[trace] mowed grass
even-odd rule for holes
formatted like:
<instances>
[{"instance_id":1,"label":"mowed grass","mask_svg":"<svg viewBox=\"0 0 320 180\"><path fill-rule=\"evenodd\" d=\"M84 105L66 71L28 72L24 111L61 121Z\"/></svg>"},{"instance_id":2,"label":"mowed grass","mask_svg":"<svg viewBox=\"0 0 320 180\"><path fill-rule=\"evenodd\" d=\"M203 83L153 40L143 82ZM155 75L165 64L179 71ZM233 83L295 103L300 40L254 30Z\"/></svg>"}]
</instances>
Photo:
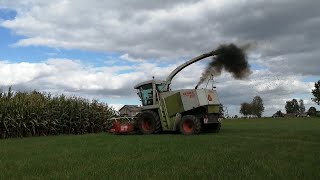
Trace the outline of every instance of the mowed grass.
<instances>
[{"instance_id":1,"label":"mowed grass","mask_svg":"<svg viewBox=\"0 0 320 180\"><path fill-rule=\"evenodd\" d=\"M320 179L320 119L305 118L283 119L271 119L225 120L221 132L217 134L205 134L193 136L185 136L178 134L148 135L111 135L106 133L71 136L32 137L32 138L0 140L0 179Z\"/></svg>"}]
</instances>

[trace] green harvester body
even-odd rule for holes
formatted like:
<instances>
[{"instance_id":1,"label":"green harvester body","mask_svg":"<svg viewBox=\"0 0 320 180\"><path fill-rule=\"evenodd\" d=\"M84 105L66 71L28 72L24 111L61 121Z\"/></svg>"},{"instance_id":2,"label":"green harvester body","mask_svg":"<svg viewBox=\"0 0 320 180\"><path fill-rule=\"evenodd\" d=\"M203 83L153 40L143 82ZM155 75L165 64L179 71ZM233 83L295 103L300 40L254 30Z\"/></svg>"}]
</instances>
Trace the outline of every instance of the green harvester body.
<instances>
[{"instance_id":1,"label":"green harvester body","mask_svg":"<svg viewBox=\"0 0 320 180\"><path fill-rule=\"evenodd\" d=\"M171 90L170 87L171 81L176 74L189 65L207 57L216 55L216 51L214 51L201 55L186 62L178 67L173 71L171 73L165 81L150 80L138 84L133 88L137 89L142 105L142 111L140 114L141 123L137 126L147 127L155 123L152 122L148 125L142 124L149 119L159 119L161 126L161 130L166 131L173 131L180 130L185 134L196 134L200 132L199 127L195 126L199 130L195 131L192 129L194 125L199 125L201 122L201 130L213 128L216 132L220 130L221 105L216 90L212 89L191 89ZM143 112L147 112L153 116L149 118L147 115L143 116ZM148 129L144 131L142 127L143 134L148 134ZM137 120L139 122L139 115ZM190 119L190 122L187 120ZM190 133L188 133L190 129Z\"/></svg>"}]
</instances>

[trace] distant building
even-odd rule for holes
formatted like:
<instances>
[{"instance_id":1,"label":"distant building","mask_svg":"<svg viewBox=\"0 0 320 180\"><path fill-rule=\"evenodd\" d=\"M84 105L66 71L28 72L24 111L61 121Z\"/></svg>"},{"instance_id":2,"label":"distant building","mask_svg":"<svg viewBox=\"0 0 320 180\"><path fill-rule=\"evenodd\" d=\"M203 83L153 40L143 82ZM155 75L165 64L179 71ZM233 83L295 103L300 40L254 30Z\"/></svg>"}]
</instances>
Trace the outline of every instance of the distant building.
<instances>
[{"instance_id":1,"label":"distant building","mask_svg":"<svg viewBox=\"0 0 320 180\"><path fill-rule=\"evenodd\" d=\"M284 117L279 115L279 114L276 113L272 115L273 118L280 117Z\"/></svg>"},{"instance_id":2,"label":"distant building","mask_svg":"<svg viewBox=\"0 0 320 180\"><path fill-rule=\"evenodd\" d=\"M284 114L284 117L288 118L297 117L297 114L295 113L286 113L288 114Z\"/></svg>"},{"instance_id":3,"label":"distant building","mask_svg":"<svg viewBox=\"0 0 320 180\"><path fill-rule=\"evenodd\" d=\"M137 105L125 105L121 108L120 108L119 112L121 116L134 116L140 112L141 111L141 107L140 107Z\"/></svg>"},{"instance_id":4,"label":"distant building","mask_svg":"<svg viewBox=\"0 0 320 180\"><path fill-rule=\"evenodd\" d=\"M271 116L274 118L280 117L284 117L284 112L283 114L280 110L278 111L274 114Z\"/></svg>"},{"instance_id":5,"label":"distant building","mask_svg":"<svg viewBox=\"0 0 320 180\"><path fill-rule=\"evenodd\" d=\"M301 113L296 116L298 117L309 117L307 113L305 112L306 113Z\"/></svg>"}]
</instances>

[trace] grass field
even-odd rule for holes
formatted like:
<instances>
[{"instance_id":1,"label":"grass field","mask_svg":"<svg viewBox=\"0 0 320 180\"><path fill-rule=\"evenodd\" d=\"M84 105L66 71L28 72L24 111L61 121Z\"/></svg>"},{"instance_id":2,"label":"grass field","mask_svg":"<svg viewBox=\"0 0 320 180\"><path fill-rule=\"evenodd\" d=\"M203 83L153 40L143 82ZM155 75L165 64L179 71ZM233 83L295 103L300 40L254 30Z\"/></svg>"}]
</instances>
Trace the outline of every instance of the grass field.
<instances>
[{"instance_id":1,"label":"grass field","mask_svg":"<svg viewBox=\"0 0 320 180\"><path fill-rule=\"evenodd\" d=\"M75 136L58 136L0 140L0 179L67 179L146 179L320 179L320 119L303 118L293 119L227 120L223 122L223 130L217 134L205 134L194 136L185 136L177 134L151 135L147 136L135 135L123 135L95 134Z\"/></svg>"}]
</instances>

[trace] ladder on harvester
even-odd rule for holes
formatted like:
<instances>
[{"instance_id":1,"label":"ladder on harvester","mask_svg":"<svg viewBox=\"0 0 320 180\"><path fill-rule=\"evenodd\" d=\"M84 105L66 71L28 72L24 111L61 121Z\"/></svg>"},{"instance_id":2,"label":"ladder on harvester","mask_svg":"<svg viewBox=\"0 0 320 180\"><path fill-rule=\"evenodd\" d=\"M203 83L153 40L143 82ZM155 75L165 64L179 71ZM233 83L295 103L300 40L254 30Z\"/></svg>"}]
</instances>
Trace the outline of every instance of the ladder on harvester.
<instances>
[{"instance_id":1,"label":"ladder on harvester","mask_svg":"<svg viewBox=\"0 0 320 180\"><path fill-rule=\"evenodd\" d=\"M168 117L167 119L168 115L168 114L165 101L162 97L161 99L158 92L156 92L157 97L159 104L159 106L160 114L159 114L161 119L164 119L164 121L161 121L162 128L165 130L165 129L169 129L169 122L170 124Z\"/></svg>"}]
</instances>

